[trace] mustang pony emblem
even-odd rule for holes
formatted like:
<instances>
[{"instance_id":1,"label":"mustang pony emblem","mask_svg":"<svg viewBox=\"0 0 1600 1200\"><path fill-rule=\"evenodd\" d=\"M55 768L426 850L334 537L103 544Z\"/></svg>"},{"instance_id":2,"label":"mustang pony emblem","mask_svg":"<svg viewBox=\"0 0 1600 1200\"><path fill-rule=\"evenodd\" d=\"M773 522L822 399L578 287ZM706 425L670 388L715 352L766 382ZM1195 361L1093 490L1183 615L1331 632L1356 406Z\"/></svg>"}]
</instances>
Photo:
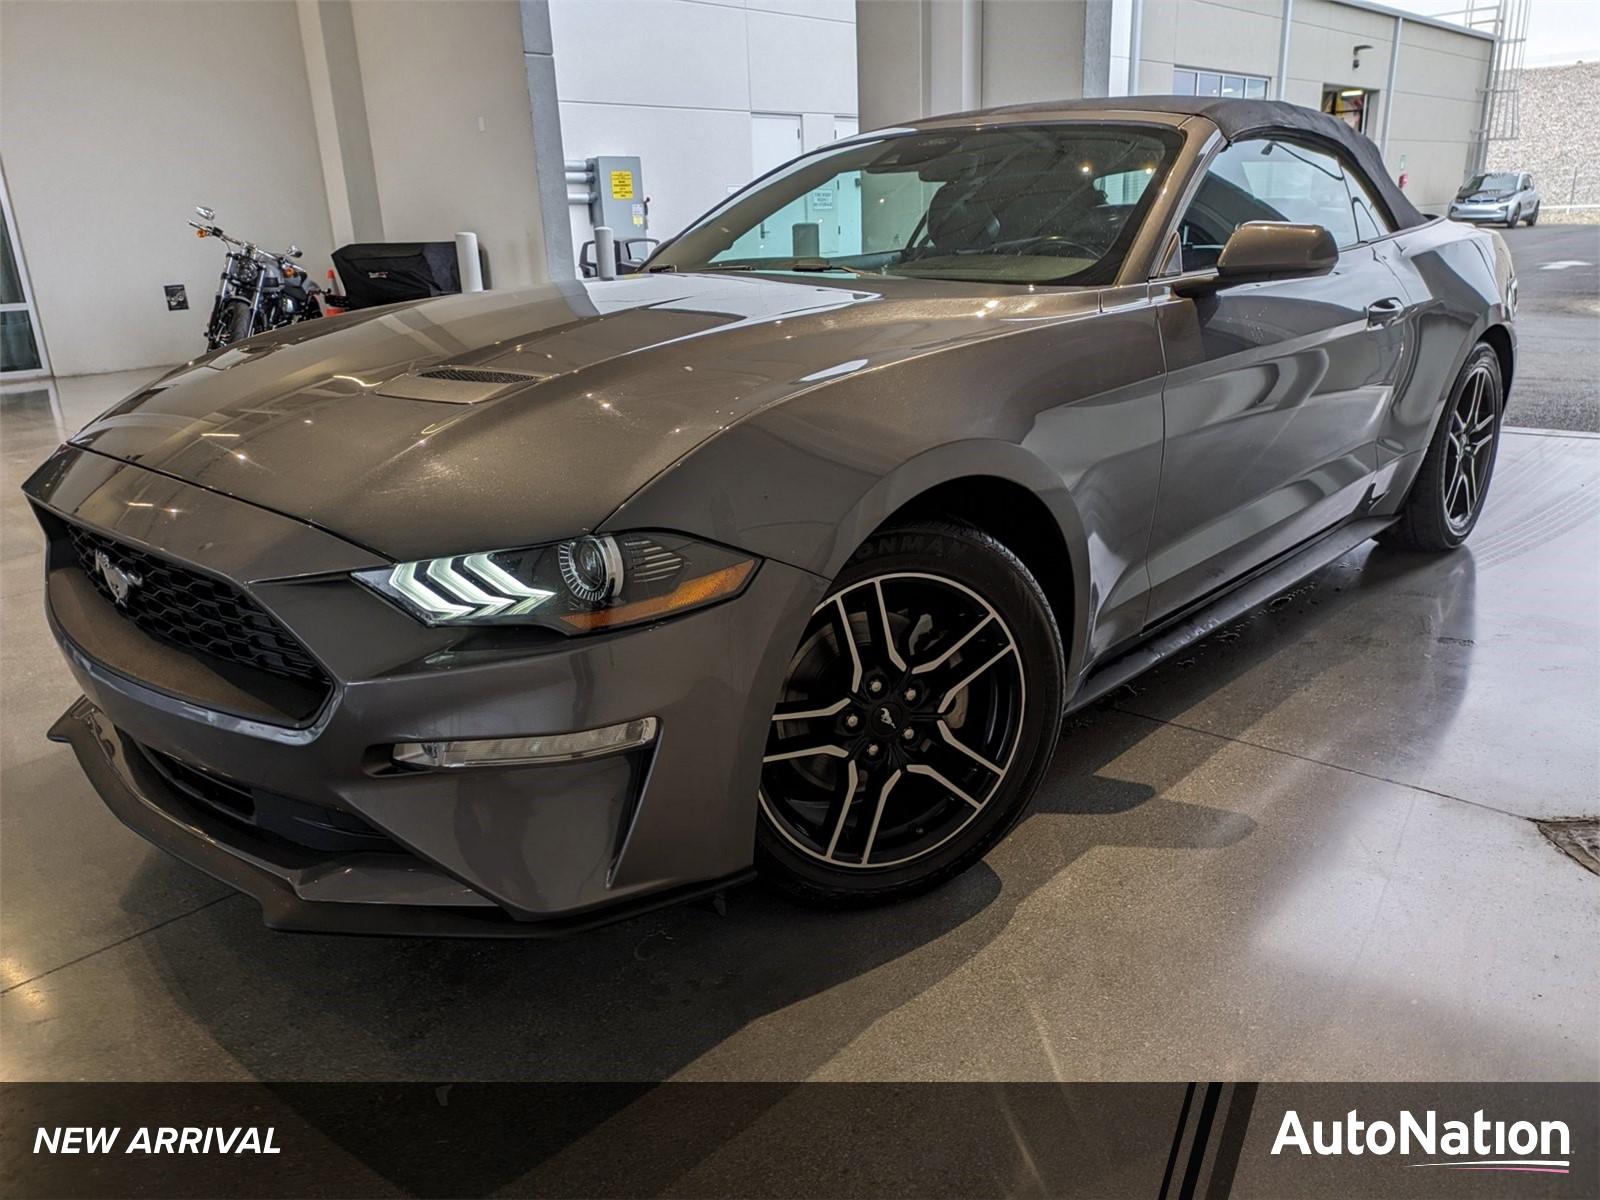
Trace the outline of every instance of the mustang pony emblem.
<instances>
[{"instance_id":1,"label":"mustang pony emblem","mask_svg":"<svg viewBox=\"0 0 1600 1200\"><path fill-rule=\"evenodd\" d=\"M138 586L142 581L141 577L116 564L103 550L96 550L94 557L94 568L111 593L117 606L125 606L128 598L134 587Z\"/></svg>"}]
</instances>

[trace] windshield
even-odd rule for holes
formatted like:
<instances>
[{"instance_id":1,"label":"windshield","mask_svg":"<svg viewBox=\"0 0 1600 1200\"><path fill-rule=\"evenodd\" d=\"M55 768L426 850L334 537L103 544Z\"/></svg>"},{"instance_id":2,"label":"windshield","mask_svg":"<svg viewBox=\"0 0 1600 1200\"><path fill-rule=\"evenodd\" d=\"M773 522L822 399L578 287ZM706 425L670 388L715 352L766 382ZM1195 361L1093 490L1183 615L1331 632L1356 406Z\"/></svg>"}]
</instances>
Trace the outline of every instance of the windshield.
<instances>
[{"instance_id":1,"label":"windshield","mask_svg":"<svg viewBox=\"0 0 1600 1200\"><path fill-rule=\"evenodd\" d=\"M987 282L1099 284L1112 282L1181 141L1176 131L1080 122L892 135L821 151L794 161L731 199L659 250L646 269L844 272Z\"/></svg>"},{"instance_id":2,"label":"windshield","mask_svg":"<svg viewBox=\"0 0 1600 1200\"><path fill-rule=\"evenodd\" d=\"M1462 187L1461 194L1465 195L1481 192L1501 193L1518 191L1519 176L1514 173L1492 173L1475 176Z\"/></svg>"}]
</instances>

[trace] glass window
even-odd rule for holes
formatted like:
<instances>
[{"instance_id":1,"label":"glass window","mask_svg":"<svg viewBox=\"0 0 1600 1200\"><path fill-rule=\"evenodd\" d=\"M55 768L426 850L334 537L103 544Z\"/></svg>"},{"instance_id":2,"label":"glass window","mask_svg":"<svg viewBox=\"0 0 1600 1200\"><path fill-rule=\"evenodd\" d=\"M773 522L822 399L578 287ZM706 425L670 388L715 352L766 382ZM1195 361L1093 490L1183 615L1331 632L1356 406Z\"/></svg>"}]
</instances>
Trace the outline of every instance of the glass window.
<instances>
[{"instance_id":1,"label":"glass window","mask_svg":"<svg viewBox=\"0 0 1600 1200\"><path fill-rule=\"evenodd\" d=\"M650 259L649 268L877 274L1000 282L1102 283L1113 279L1178 144L1178 135L1153 129L1078 122L907 134L825 149L797 160L713 211Z\"/></svg>"},{"instance_id":2,"label":"glass window","mask_svg":"<svg viewBox=\"0 0 1600 1200\"><path fill-rule=\"evenodd\" d=\"M1244 94L1244 81L1240 76L1232 75L1222 75L1221 96L1225 98L1242 98Z\"/></svg>"},{"instance_id":3,"label":"glass window","mask_svg":"<svg viewBox=\"0 0 1600 1200\"><path fill-rule=\"evenodd\" d=\"M13 255L10 234L3 215L0 211L0 304L21 304L25 300L20 275Z\"/></svg>"},{"instance_id":4,"label":"glass window","mask_svg":"<svg viewBox=\"0 0 1600 1200\"><path fill-rule=\"evenodd\" d=\"M19 309L0 312L0 372L37 371L42 365L32 327L30 315L26 310Z\"/></svg>"},{"instance_id":5,"label":"glass window","mask_svg":"<svg viewBox=\"0 0 1600 1200\"><path fill-rule=\"evenodd\" d=\"M1201 72L1197 73L1196 94L1200 96L1216 97L1220 95L1221 77L1218 73Z\"/></svg>"},{"instance_id":6,"label":"glass window","mask_svg":"<svg viewBox=\"0 0 1600 1200\"><path fill-rule=\"evenodd\" d=\"M1393 231L1393 227L1366 183L1357 172L1346 167L1344 173L1359 241L1367 241L1385 236Z\"/></svg>"},{"instance_id":7,"label":"glass window","mask_svg":"<svg viewBox=\"0 0 1600 1200\"><path fill-rule=\"evenodd\" d=\"M1267 94L1267 80L1260 78L1246 78L1245 83L1245 96L1249 99L1265 99Z\"/></svg>"},{"instance_id":8,"label":"glass window","mask_svg":"<svg viewBox=\"0 0 1600 1200\"><path fill-rule=\"evenodd\" d=\"M1475 175L1461 189L1463 194L1480 193L1509 194L1517 189L1517 177L1514 173L1495 173Z\"/></svg>"},{"instance_id":9,"label":"glass window","mask_svg":"<svg viewBox=\"0 0 1600 1200\"><path fill-rule=\"evenodd\" d=\"M1294 143L1272 140L1246 140L1228 147L1213 160L1180 227L1185 271L1212 267L1233 229L1247 221L1273 221L1318 224L1328 229L1342 250L1390 231L1388 221L1363 182L1345 169L1336 155Z\"/></svg>"},{"instance_id":10,"label":"glass window","mask_svg":"<svg viewBox=\"0 0 1600 1200\"><path fill-rule=\"evenodd\" d=\"M1174 85L1173 90L1174 94L1191 96L1196 94L1196 73L1190 70L1176 69L1174 73Z\"/></svg>"}]
</instances>

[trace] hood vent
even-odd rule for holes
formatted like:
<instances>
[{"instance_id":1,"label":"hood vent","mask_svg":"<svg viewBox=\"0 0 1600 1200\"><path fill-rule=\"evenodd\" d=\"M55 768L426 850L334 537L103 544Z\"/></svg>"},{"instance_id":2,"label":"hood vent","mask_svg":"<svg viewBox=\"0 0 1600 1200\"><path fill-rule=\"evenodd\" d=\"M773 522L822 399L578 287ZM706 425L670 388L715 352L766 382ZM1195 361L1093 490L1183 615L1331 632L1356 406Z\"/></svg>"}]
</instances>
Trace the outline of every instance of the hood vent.
<instances>
[{"instance_id":1,"label":"hood vent","mask_svg":"<svg viewBox=\"0 0 1600 1200\"><path fill-rule=\"evenodd\" d=\"M539 382L549 376L541 374L465 367L439 366L400 376L386 383L377 390L377 394L388 397L468 405L482 402L519 387Z\"/></svg>"}]
</instances>

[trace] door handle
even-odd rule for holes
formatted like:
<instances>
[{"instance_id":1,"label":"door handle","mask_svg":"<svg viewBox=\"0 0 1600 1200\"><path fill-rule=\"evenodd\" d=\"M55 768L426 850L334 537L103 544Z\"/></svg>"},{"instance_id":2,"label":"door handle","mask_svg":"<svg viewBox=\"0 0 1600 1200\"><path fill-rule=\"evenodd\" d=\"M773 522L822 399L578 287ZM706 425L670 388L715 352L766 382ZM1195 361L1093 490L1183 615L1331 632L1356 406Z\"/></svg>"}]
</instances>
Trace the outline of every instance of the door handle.
<instances>
[{"instance_id":1,"label":"door handle","mask_svg":"<svg viewBox=\"0 0 1600 1200\"><path fill-rule=\"evenodd\" d=\"M1396 297L1389 297L1370 304L1366 309L1368 327L1379 327L1389 324L1401 316L1406 310L1405 302Z\"/></svg>"}]
</instances>

